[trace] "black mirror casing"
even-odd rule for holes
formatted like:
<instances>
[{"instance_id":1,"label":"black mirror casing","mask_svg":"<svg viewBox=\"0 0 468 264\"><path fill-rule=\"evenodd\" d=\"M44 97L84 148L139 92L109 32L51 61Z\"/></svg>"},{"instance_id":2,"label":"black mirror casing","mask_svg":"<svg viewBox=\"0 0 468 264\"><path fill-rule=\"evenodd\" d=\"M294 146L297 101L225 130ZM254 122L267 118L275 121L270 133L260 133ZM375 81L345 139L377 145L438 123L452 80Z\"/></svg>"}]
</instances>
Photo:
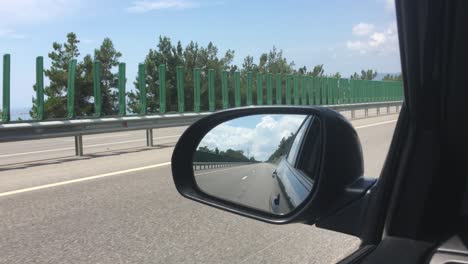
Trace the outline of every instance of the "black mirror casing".
<instances>
[{"instance_id":1,"label":"black mirror casing","mask_svg":"<svg viewBox=\"0 0 468 264\"><path fill-rule=\"evenodd\" d=\"M323 107L316 107L268 106L260 107L256 106L231 109L215 113L201 119L190 126L180 138L175 147L172 158L172 170L174 182L179 193L185 197L220 209L262 221L275 224L283 224L295 222L314 224L332 215L365 195L368 189L374 184L376 180L368 180L363 177L363 157L360 143L357 133L349 122L339 112ZM209 195L200 190L196 183L192 165L193 153L204 136L212 129L218 125L229 120L241 117L261 114L313 115L319 118L322 139L320 164L312 192L302 204L290 213L282 215L276 215L228 201Z\"/></svg>"}]
</instances>

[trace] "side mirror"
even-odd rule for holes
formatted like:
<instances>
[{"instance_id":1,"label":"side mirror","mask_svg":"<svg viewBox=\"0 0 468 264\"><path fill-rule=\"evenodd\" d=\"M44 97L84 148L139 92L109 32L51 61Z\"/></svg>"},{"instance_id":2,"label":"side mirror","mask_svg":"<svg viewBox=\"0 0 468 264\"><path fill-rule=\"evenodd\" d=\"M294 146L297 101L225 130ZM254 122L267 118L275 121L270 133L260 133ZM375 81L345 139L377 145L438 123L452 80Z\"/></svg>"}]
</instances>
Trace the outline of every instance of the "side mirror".
<instances>
[{"instance_id":1,"label":"side mirror","mask_svg":"<svg viewBox=\"0 0 468 264\"><path fill-rule=\"evenodd\" d=\"M327 108L317 107L269 107L247 107L228 110L212 114L194 123L183 133L174 150L172 158L172 171L177 190L185 197L218 208L241 215L270 223L281 224L295 222L304 222L313 224L334 214L363 196L376 181L363 178L363 161L360 143L356 132L352 126L341 114Z\"/></svg>"}]
</instances>

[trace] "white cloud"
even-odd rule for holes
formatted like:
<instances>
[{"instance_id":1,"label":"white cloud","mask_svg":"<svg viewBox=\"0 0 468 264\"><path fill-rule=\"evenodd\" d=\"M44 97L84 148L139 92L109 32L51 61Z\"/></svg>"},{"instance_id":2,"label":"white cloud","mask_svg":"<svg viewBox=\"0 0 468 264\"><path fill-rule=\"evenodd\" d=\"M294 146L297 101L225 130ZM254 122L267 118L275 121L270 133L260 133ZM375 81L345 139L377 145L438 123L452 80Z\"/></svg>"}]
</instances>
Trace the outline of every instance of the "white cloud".
<instances>
[{"instance_id":1,"label":"white cloud","mask_svg":"<svg viewBox=\"0 0 468 264\"><path fill-rule=\"evenodd\" d=\"M370 34L374 31L374 27L376 27L372 24L364 23L360 22L362 23L359 23L354 26L353 25L352 32L353 34L359 36L365 36Z\"/></svg>"},{"instance_id":2,"label":"white cloud","mask_svg":"<svg viewBox=\"0 0 468 264\"><path fill-rule=\"evenodd\" d=\"M375 32L377 33L373 33L370 37L369 44L371 47L376 47L380 46L385 43L386 39L386 35L383 33Z\"/></svg>"},{"instance_id":3,"label":"white cloud","mask_svg":"<svg viewBox=\"0 0 468 264\"><path fill-rule=\"evenodd\" d=\"M291 115L264 115L259 123L253 128L234 126L229 122L221 124L209 132L203 139L199 146L207 146L211 149L218 148L221 152L230 148L236 150L243 150L246 155L254 156L258 160L266 160L276 149L281 139L290 135L290 133L295 133L302 122L305 116Z\"/></svg>"},{"instance_id":4,"label":"white cloud","mask_svg":"<svg viewBox=\"0 0 468 264\"><path fill-rule=\"evenodd\" d=\"M385 0L385 6L386 10L391 12L395 12L395 0Z\"/></svg>"},{"instance_id":5,"label":"white cloud","mask_svg":"<svg viewBox=\"0 0 468 264\"><path fill-rule=\"evenodd\" d=\"M79 0L0 0L0 37L18 39L25 38L25 36L16 32L15 28L19 25L23 25L36 24L51 20L58 17L63 17L76 10L79 6Z\"/></svg>"},{"instance_id":6,"label":"white cloud","mask_svg":"<svg viewBox=\"0 0 468 264\"><path fill-rule=\"evenodd\" d=\"M135 1L131 6L127 8L127 11L131 13L143 13L156 10L169 9L186 9L199 7L199 3L189 1L185 0L159 0L155 1L145 0L140 1Z\"/></svg>"},{"instance_id":7,"label":"white cloud","mask_svg":"<svg viewBox=\"0 0 468 264\"><path fill-rule=\"evenodd\" d=\"M395 22L388 25L385 29L380 31L376 30L368 35L361 34L359 38L355 40L349 40L346 42L346 46L349 50L357 52L360 54L366 54L370 53L372 54L383 55L390 54L398 52L398 36ZM353 34L356 35L354 30L360 23L353 27Z\"/></svg>"}]
</instances>

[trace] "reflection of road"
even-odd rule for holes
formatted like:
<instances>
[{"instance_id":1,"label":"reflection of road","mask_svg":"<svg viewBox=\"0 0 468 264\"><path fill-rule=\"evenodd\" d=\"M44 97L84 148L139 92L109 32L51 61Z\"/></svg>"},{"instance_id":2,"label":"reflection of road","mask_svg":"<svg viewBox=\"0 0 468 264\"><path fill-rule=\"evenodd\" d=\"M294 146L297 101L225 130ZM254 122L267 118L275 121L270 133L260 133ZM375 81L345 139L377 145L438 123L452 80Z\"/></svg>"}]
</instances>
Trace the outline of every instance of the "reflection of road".
<instances>
[{"instance_id":1,"label":"reflection of road","mask_svg":"<svg viewBox=\"0 0 468 264\"><path fill-rule=\"evenodd\" d=\"M258 163L258 164L238 166L205 172L196 173L195 177L198 185L202 190L211 195L249 206L266 211L270 211L270 196L273 189L274 180L272 174L276 167L268 163Z\"/></svg>"}]
</instances>

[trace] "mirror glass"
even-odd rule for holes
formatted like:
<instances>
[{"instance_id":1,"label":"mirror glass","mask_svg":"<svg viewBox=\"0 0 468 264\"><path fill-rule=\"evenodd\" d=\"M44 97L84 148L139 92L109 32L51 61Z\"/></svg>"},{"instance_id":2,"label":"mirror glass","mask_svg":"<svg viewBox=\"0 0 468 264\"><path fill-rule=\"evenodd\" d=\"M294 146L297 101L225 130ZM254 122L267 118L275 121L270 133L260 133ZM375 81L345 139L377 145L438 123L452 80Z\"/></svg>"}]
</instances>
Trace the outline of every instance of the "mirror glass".
<instances>
[{"instance_id":1,"label":"mirror glass","mask_svg":"<svg viewBox=\"0 0 468 264\"><path fill-rule=\"evenodd\" d=\"M251 115L230 120L215 127L201 140L194 154L193 161L194 174L198 187L204 192L210 195L256 209L275 214L286 214L292 211L304 201L312 191L315 173L318 169L321 137L319 119L313 116L267 114L269 115Z\"/></svg>"}]
</instances>

